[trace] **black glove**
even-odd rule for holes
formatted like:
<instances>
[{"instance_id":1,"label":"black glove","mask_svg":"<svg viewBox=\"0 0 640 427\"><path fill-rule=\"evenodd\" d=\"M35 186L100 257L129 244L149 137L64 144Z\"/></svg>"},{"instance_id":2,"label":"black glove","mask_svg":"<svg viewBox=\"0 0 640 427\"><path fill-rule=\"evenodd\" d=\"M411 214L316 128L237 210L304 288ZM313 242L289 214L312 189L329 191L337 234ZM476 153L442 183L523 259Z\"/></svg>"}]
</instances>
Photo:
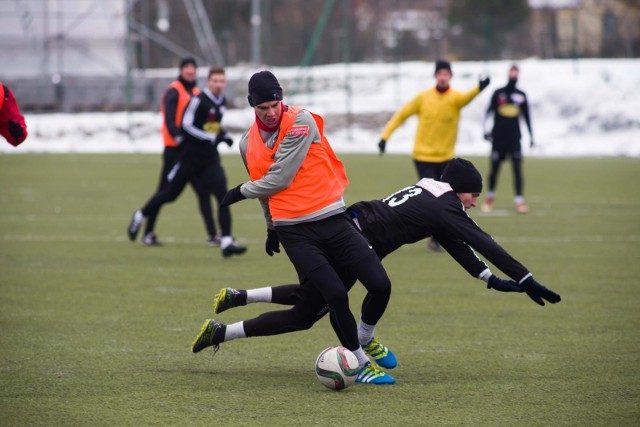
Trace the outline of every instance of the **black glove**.
<instances>
[{"instance_id":1,"label":"black glove","mask_svg":"<svg viewBox=\"0 0 640 427\"><path fill-rule=\"evenodd\" d=\"M386 140L382 139L381 139L378 144L379 150L381 156L385 153L386 147Z\"/></svg>"},{"instance_id":2,"label":"black glove","mask_svg":"<svg viewBox=\"0 0 640 427\"><path fill-rule=\"evenodd\" d=\"M479 80L479 85L480 91L484 90L489 84L490 82L490 78L487 76L483 77L482 76Z\"/></svg>"},{"instance_id":3,"label":"black glove","mask_svg":"<svg viewBox=\"0 0 640 427\"><path fill-rule=\"evenodd\" d=\"M233 140L225 130L221 129L218 133L214 142L214 146L216 146L222 142L226 143L230 148L233 144Z\"/></svg>"},{"instance_id":4,"label":"black glove","mask_svg":"<svg viewBox=\"0 0 640 427\"><path fill-rule=\"evenodd\" d=\"M561 301L561 297L557 294L544 286L535 281L531 275L526 280L521 283L521 287L533 301L542 306L546 305L543 299L553 304Z\"/></svg>"},{"instance_id":5,"label":"black glove","mask_svg":"<svg viewBox=\"0 0 640 427\"><path fill-rule=\"evenodd\" d=\"M493 140L492 134L490 133L485 133L484 135L484 139L487 141L492 142Z\"/></svg>"},{"instance_id":6,"label":"black glove","mask_svg":"<svg viewBox=\"0 0 640 427\"><path fill-rule=\"evenodd\" d=\"M247 199L242 194L240 190L242 184L228 191L225 195L220 203L220 207L225 207L235 203L242 200Z\"/></svg>"},{"instance_id":7,"label":"black glove","mask_svg":"<svg viewBox=\"0 0 640 427\"><path fill-rule=\"evenodd\" d=\"M232 147L232 146L234 142L232 138L228 136L221 141L222 142L227 143L228 147Z\"/></svg>"},{"instance_id":8,"label":"black glove","mask_svg":"<svg viewBox=\"0 0 640 427\"><path fill-rule=\"evenodd\" d=\"M267 229L267 237L265 247L266 252L269 256L273 256L274 253L280 253L280 244L276 229Z\"/></svg>"},{"instance_id":9,"label":"black glove","mask_svg":"<svg viewBox=\"0 0 640 427\"><path fill-rule=\"evenodd\" d=\"M533 148L535 146L533 138L531 138L530 143L530 148Z\"/></svg>"},{"instance_id":10,"label":"black glove","mask_svg":"<svg viewBox=\"0 0 640 427\"><path fill-rule=\"evenodd\" d=\"M222 128L220 128L220 130L216 136L216 140L212 143L217 147L222 141L230 147L233 145L233 141L226 130Z\"/></svg>"},{"instance_id":11,"label":"black glove","mask_svg":"<svg viewBox=\"0 0 640 427\"><path fill-rule=\"evenodd\" d=\"M507 280L501 279L496 276L492 274L488 280L487 289L494 289L501 292L525 292L515 281L511 280Z\"/></svg>"},{"instance_id":12,"label":"black glove","mask_svg":"<svg viewBox=\"0 0 640 427\"><path fill-rule=\"evenodd\" d=\"M16 122L12 120L8 120L8 128L9 132L12 136L14 138L18 139L23 137L24 133L22 128L19 123Z\"/></svg>"}]
</instances>

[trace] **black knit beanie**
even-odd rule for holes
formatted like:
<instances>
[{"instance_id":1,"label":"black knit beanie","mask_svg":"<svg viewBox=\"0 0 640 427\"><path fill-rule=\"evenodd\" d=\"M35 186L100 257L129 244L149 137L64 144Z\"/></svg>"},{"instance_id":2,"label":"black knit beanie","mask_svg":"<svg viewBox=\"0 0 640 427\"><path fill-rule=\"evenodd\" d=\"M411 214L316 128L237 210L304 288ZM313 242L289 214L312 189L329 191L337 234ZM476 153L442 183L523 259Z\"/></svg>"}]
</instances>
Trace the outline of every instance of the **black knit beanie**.
<instances>
[{"instance_id":1,"label":"black knit beanie","mask_svg":"<svg viewBox=\"0 0 640 427\"><path fill-rule=\"evenodd\" d=\"M184 58L181 60L179 68L181 69L188 65L192 65L197 68L197 64L196 61L193 57L186 57L188 58Z\"/></svg>"},{"instance_id":2,"label":"black knit beanie","mask_svg":"<svg viewBox=\"0 0 640 427\"><path fill-rule=\"evenodd\" d=\"M444 69L448 70L451 74L452 72L451 64L447 61L441 59L436 61L434 74L436 74L439 70Z\"/></svg>"},{"instance_id":3,"label":"black knit beanie","mask_svg":"<svg viewBox=\"0 0 640 427\"><path fill-rule=\"evenodd\" d=\"M440 181L449 183L455 193L481 193L483 186L482 178L480 173L470 161L459 158L454 158L448 163L443 172Z\"/></svg>"},{"instance_id":4,"label":"black knit beanie","mask_svg":"<svg viewBox=\"0 0 640 427\"><path fill-rule=\"evenodd\" d=\"M270 101L283 100L283 91L276 77L270 72L265 70L255 73L250 79L248 85L248 103L253 107L262 103Z\"/></svg>"}]
</instances>

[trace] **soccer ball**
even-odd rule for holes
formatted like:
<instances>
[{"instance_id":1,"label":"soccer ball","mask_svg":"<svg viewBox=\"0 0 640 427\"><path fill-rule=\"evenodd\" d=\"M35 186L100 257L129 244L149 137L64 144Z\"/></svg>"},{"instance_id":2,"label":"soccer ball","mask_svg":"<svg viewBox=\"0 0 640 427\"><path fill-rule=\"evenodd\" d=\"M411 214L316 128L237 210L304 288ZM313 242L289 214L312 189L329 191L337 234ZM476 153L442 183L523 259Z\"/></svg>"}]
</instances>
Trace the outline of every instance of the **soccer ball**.
<instances>
[{"instance_id":1,"label":"soccer ball","mask_svg":"<svg viewBox=\"0 0 640 427\"><path fill-rule=\"evenodd\" d=\"M316 360L315 369L317 377L321 384L333 390L341 390L346 388L353 384L359 371L359 365L358 360L354 353L344 347L340 346L336 347L332 346L327 348L320 353Z\"/></svg>"}]
</instances>

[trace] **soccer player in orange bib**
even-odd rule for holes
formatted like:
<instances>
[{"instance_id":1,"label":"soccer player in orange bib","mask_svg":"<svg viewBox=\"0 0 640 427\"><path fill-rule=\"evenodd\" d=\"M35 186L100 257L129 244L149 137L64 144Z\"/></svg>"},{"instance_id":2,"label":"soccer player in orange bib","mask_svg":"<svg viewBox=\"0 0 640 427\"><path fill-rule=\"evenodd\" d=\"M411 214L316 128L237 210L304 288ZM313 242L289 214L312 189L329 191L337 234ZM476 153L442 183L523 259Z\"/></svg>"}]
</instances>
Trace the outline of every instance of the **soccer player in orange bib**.
<instances>
[{"instance_id":1,"label":"soccer player in orange bib","mask_svg":"<svg viewBox=\"0 0 640 427\"><path fill-rule=\"evenodd\" d=\"M324 125L321 117L302 108L285 105L283 101L283 91L276 77L270 71L261 71L252 76L248 85L248 99L255 112L255 122L239 143L241 154L251 180L230 190L223 200L222 205L235 203L246 198L259 199L264 211L267 227L266 251L270 256L279 251L280 242L295 267L301 282L316 288L328 307L332 325L342 345L353 352L357 357L361 368L356 380L361 383L384 384L394 383L395 379L370 362L367 353L373 356L380 366L391 368L397 365L393 353L376 341L373 334L376 325L384 313L390 297L391 283L375 252L355 226L346 210L343 194L348 182L343 164L336 156L324 134ZM196 352L230 338L245 336L243 327L230 328L211 319L206 321L191 350ZM347 290L333 265L349 269L368 291L363 304L362 316L358 325L350 309Z\"/></svg>"}]
</instances>

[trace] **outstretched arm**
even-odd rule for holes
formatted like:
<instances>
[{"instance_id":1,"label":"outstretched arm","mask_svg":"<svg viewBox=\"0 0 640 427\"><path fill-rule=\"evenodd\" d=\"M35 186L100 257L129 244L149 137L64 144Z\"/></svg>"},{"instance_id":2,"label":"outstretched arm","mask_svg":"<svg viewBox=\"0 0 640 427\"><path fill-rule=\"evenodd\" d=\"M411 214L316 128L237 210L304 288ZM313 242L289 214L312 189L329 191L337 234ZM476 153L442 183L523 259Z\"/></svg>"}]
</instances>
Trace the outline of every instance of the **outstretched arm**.
<instances>
[{"instance_id":1,"label":"outstretched arm","mask_svg":"<svg viewBox=\"0 0 640 427\"><path fill-rule=\"evenodd\" d=\"M476 86L476 87L465 93L459 93L458 91L458 95L456 99L456 103L460 109L467 105L469 103L481 92L480 87L481 86Z\"/></svg>"},{"instance_id":2,"label":"outstretched arm","mask_svg":"<svg viewBox=\"0 0 640 427\"><path fill-rule=\"evenodd\" d=\"M561 302L561 296L535 281L530 273L525 267L512 257L490 236L478 227L476 223L461 211L450 210L446 228L450 231L444 235L449 237L438 237L439 243L472 275L488 282L489 287L497 290L511 288L518 292L514 286L516 284L535 302L540 305L544 305L544 300L553 303ZM497 267L513 279L513 283L498 282L491 273L488 267L478 273L484 263L476 256L472 248L476 250Z\"/></svg>"},{"instance_id":3,"label":"outstretched arm","mask_svg":"<svg viewBox=\"0 0 640 427\"><path fill-rule=\"evenodd\" d=\"M406 104L398 111L397 111L387 123L381 135L381 140L387 141L395 130L399 127L410 117L419 113L420 109L421 100L423 96L424 92L419 94Z\"/></svg>"},{"instance_id":4,"label":"outstretched arm","mask_svg":"<svg viewBox=\"0 0 640 427\"><path fill-rule=\"evenodd\" d=\"M444 214L446 221L443 225L443 232L436 236L444 248L474 277L480 277L484 270L489 268L480 260L475 251L479 253L509 277L518 282L524 278L529 272L526 267L517 261L500 246L490 235L484 232L461 208L451 205Z\"/></svg>"}]
</instances>

